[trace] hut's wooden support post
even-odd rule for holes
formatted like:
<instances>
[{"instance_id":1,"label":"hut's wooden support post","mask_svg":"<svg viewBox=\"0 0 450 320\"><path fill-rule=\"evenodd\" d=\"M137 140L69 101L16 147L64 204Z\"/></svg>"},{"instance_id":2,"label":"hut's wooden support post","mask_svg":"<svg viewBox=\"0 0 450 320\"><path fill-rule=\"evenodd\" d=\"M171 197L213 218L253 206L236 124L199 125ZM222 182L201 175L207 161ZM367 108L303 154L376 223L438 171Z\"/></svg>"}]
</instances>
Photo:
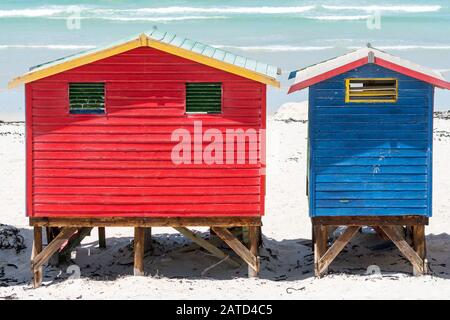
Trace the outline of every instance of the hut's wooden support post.
<instances>
[{"instance_id":1,"label":"hut's wooden support post","mask_svg":"<svg viewBox=\"0 0 450 320\"><path fill-rule=\"evenodd\" d=\"M226 258L225 262L229 263L231 266L235 267L239 267L240 263L231 258L231 257L215 246L213 244L202 238L190 230L184 227L175 227L174 229L176 230L195 243L199 246L203 248L215 256L220 259L224 259Z\"/></svg>"},{"instance_id":2,"label":"hut's wooden support post","mask_svg":"<svg viewBox=\"0 0 450 320\"><path fill-rule=\"evenodd\" d=\"M42 227L35 226L34 229L34 239L33 243L31 260L32 270L32 274L33 278L32 279L34 288L38 288L42 283L43 277L43 270L42 266L35 268L33 266L36 258L42 251Z\"/></svg>"},{"instance_id":3,"label":"hut's wooden support post","mask_svg":"<svg viewBox=\"0 0 450 320\"><path fill-rule=\"evenodd\" d=\"M260 269L259 264L258 257L253 253L244 245L227 229L223 227L212 227L213 231L239 256L250 266L254 271L253 275L258 274Z\"/></svg>"},{"instance_id":4,"label":"hut's wooden support post","mask_svg":"<svg viewBox=\"0 0 450 320\"><path fill-rule=\"evenodd\" d=\"M328 241L327 227L323 225L318 224L313 226L313 241L314 255L315 277L319 277L327 272L327 267L323 268L322 272L319 272L320 268L319 267L319 262L321 258L325 253L327 251Z\"/></svg>"},{"instance_id":5,"label":"hut's wooden support post","mask_svg":"<svg viewBox=\"0 0 450 320\"><path fill-rule=\"evenodd\" d=\"M409 245L405 239L396 229L389 226L381 226L382 229L391 240L397 247L404 256L410 261L413 266L413 271L414 275L425 274L426 269L425 266L425 262L423 258Z\"/></svg>"},{"instance_id":6,"label":"hut's wooden support post","mask_svg":"<svg viewBox=\"0 0 450 320\"><path fill-rule=\"evenodd\" d=\"M105 249L106 247L106 232L105 227L98 227L98 232L99 244L99 248L101 249Z\"/></svg>"},{"instance_id":7,"label":"hut's wooden support post","mask_svg":"<svg viewBox=\"0 0 450 320\"><path fill-rule=\"evenodd\" d=\"M257 226L250 226L252 227L248 227L248 235L249 247L250 251L257 259L257 266L258 270L254 270L253 268L249 266L248 269L248 273L249 277L257 277L260 269L259 249L260 245L261 233L261 228Z\"/></svg>"},{"instance_id":8,"label":"hut's wooden support post","mask_svg":"<svg viewBox=\"0 0 450 320\"><path fill-rule=\"evenodd\" d=\"M425 226L423 225L416 225L411 227L412 231L411 233L414 249L419 256L423 261L423 272L424 274L428 273L428 266L426 258L426 245L425 230ZM420 274L420 270L413 269L414 274Z\"/></svg>"},{"instance_id":9,"label":"hut's wooden support post","mask_svg":"<svg viewBox=\"0 0 450 320\"><path fill-rule=\"evenodd\" d=\"M144 270L145 238L145 229L142 227L135 227L134 232L134 275L137 276L143 276L144 274Z\"/></svg>"}]
</instances>

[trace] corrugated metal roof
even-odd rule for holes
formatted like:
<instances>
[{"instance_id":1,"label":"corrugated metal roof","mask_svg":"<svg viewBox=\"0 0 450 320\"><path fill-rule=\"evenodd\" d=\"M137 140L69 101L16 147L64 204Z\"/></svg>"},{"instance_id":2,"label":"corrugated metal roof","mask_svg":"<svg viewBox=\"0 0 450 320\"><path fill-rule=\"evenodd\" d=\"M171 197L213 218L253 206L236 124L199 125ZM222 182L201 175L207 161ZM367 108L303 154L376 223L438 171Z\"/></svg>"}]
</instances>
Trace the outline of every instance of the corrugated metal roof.
<instances>
[{"instance_id":1,"label":"corrugated metal roof","mask_svg":"<svg viewBox=\"0 0 450 320\"><path fill-rule=\"evenodd\" d=\"M280 74L280 70L276 67L263 63L217 48L187 38L181 37L169 32L163 32L156 29L145 33L150 39L176 47L191 51L198 54L226 63L250 70L275 79ZM36 71L47 68L53 65L60 64L85 55L99 52L104 50L138 38L141 35L137 35L102 47L84 51L55 60L32 67L30 71Z\"/></svg>"}]
</instances>

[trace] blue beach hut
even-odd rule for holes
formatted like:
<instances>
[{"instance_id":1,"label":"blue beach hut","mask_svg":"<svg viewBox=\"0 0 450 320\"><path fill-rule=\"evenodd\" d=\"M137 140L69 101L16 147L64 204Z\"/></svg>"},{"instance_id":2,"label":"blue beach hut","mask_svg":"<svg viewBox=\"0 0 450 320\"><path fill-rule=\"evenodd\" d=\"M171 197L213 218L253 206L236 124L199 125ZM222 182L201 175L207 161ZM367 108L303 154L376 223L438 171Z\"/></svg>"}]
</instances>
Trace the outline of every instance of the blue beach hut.
<instances>
[{"instance_id":1,"label":"blue beach hut","mask_svg":"<svg viewBox=\"0 0 450 320\"><path fill-rule=\"evenodd\" d=\"M362 226L369 225L392 240L413 265L415 273L426 273L424 228L432 214L432 160L434 87L450 89L450 84L439 73L373 48L369 46L353 52L291 73L290 78L295 78L289 93L309 87L308 178L309 212L313 225L316 275L320 276L327 271L328 266ZM329 248L327 244L329 226L348 226L338 241ZM412 235L413 245L409 245L404 229Z\"/></svg>"}]
</instances>

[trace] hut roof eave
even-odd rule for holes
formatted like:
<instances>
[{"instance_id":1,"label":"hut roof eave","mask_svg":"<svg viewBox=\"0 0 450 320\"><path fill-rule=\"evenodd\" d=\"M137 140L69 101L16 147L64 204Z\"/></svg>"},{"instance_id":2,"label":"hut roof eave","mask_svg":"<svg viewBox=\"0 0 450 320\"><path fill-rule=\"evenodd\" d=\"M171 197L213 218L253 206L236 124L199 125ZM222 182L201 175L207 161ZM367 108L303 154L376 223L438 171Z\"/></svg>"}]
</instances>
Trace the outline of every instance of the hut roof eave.
<instances>
[{"instance_id":1,"label":"hut roof eave","mask_svg":"<svg viewBox=\"0 0 450 320\"><path fill-rule=\"evenodd\" d=\"M398 72L419 80L424 81L442 89L450 89L450 83L438 72L429 68L424 67L404 59L389 54L383 51L370 47L365 47L335 58L310 66L300 70L291 72L289 79L295 78L294 83L290 88L288 94L308 87L369 63L373 63L394 71Z\"/></svg>"}]
</instances>

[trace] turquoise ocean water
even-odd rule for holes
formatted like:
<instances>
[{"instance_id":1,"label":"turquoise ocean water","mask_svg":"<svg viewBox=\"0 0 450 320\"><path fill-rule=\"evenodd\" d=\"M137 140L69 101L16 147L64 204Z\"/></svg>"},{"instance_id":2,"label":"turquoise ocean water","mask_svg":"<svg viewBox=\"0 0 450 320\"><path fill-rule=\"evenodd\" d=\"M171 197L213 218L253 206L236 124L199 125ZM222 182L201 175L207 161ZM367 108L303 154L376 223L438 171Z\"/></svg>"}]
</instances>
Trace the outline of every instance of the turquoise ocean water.
<instances>
[{"instance_id":1,"label":"turquoise ocean water","mask_svg":"<svg viewBox=\"0 0 450 320\"><path fill-rule=\"evenodd\" d=\"M21 1L1 0L0 5L0 88L0 119L22 119L24 106L23 87L8 92L5 87L9 79L24 72L31 66L96 46L101 46L155 27L163 31L169 31L278 66L284 70L282 90L269 90L268 111L273 112L284 102L306 100L306 92L286 96L288 81L284 80L288 72L344 53L369 43L376 47L440 71L450 80L450 0L382 0L376 1L354 0L321 0L315 1L303 0L256 0L200 1L162 0L158 1L130 0L77 1L73 0L25 0ZM450 93L439 89L436 94L436 109L450 109ZM79 23L74 23L76 16L80 17Z\"/></svg>"}]
</instances>

